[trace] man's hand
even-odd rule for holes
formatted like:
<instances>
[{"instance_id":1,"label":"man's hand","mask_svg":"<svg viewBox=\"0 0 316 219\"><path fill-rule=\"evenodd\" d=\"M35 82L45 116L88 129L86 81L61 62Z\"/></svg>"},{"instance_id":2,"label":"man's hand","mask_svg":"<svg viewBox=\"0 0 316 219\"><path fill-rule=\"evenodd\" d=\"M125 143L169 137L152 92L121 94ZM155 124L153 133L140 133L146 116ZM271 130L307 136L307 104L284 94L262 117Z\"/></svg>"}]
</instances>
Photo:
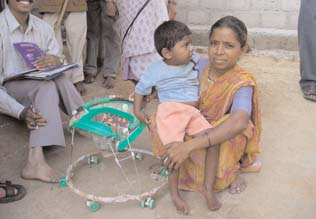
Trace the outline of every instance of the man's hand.
<instances>
[{"instance_id":1,"label":"man's hand","mask_svg":"<svg viewBox=\"0 0 316 219\"><path fill-rule=\"evenodd\" d=\"M35 69L41 70L53 68L58 66L62 64L60 60L60 57L53 55L44 55L46 56L39 57L36 61L34 65L37 68Z\"/></svg>"},{"instance_id":2,"label":"man's hand","mask_svg":"<svg viewBox=\"0 0 316 219\"><path fill-rule=\"evenodd\" d=\"M29 108L25 108L22 112L20 116L20 119L24 121L25 121L27 128L30 130L38 129L39 127L43 127L47 124L47 120L42 117L41 113L37 112L31 112L33 111Z\"/></svg>"},{"instance_id":3,"label":"man's hand","mask_svg":"<svg viewBox=\"0 0 316 219\"><path fill-rule=\"evenodd\" d=\"M166 170L170 171L179 169L180 165L189 157L191 151L188 145L184 142L175 142L164 146L168 148L167 149L165 153L162 157L163 164Z\"/></svg>"}]
</instances>

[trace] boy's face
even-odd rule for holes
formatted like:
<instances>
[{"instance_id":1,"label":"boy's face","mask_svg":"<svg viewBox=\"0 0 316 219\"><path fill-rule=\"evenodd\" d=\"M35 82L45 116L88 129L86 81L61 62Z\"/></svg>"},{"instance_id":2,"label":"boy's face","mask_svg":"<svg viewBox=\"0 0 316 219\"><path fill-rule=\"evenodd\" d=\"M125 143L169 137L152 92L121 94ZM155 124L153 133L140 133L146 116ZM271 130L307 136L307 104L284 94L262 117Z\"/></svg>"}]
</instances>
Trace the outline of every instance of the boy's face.
<instances>
[{"instance_id":1,"label":"boy's face","mask_svg":"<svg viewBox=\"0 0 316 219\"><path fill-rule=\"evenodd\" d=\"M170 56L167 59L168 63L172 65L181 65L189 63L192 57L193 53L192 39L192 35L187 35L182 38L182 40L178 41L174 47L169 52Z\"/></svg>"}]
</instances>

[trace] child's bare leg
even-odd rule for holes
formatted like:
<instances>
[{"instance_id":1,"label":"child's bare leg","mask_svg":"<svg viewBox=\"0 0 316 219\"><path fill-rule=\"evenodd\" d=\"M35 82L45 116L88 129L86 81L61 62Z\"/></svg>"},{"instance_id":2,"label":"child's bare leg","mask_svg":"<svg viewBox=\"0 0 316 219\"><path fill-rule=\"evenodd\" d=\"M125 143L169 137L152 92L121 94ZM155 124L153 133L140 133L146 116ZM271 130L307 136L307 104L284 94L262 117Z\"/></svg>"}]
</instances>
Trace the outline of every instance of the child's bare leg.
<instances>
[{"instance_id":1,"label":"child's bare leg","mask_svg":"<svg viewBox=\"0 0 316 219\"><path fill-rule=\"evenodd\" d=\"M187 203L182 199L179 193L178 186L178 180L179 170L174 170L170 172L169 172L168 176L169 190L172 200L178 211L184 214L188 214L189 212L189 207Z\"/></svg>"},{"instance_id":2,"label":"child's bare leg","mask_svg":"<svg viewBox=\"0 0 316 219\"><path fill-rule=\"evenodd\" d=\"M205 196L209 210L214 211L218 210L221 206L220 202L218 200L214 191L213 190L213 186L215 182L218 163L219 153L219 145L215 145L217 146L212 146L207 149L205 164L205 172L204 185L202 189L202 194Z\"/></svg>"}]
</instances>

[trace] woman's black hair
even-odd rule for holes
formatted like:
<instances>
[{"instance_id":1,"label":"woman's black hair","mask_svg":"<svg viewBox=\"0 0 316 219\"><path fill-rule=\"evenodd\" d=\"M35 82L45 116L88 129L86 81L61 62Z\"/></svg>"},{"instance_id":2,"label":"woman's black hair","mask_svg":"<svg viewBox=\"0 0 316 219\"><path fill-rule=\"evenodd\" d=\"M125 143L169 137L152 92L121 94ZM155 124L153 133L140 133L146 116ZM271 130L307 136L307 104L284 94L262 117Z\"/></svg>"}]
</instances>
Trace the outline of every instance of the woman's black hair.
<instances>
[{"instance_id":1,"label":"woman's black hair","mask_svg":"<svg viewBox=\"0 0 316 219\"><path fill-rule=\"evenodd\" d=\"M216 28L226 27L231 29L236 35L236 37L240 43L242 49L243 48L246 46L247 46L247 29L244 23L239 19L233 16L226 16L221 18L212 25L209 35L210 38Z\"/></svg>"}]
</instances>

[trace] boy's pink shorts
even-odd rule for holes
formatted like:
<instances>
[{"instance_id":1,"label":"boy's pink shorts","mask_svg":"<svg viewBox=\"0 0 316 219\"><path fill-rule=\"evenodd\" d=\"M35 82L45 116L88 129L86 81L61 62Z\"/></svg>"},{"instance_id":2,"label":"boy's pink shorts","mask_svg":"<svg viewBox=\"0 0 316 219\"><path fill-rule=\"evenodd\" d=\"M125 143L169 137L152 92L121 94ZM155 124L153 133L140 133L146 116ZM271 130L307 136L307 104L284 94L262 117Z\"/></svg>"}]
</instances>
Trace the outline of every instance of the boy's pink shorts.
<instances>
[{"instance_id":1,"label":"boy's pink shorts","mask_svg":"<svg viewBox=\"0 0 316 219\"><path fill-rule=\"evenodd\" d=\"M191 136L199 133L207 129L211 128L211 126L207 121L202 115L199 110L192 106L183 103L167 102L165 103L160 103L158 107L156 119L157 127L159 136L163 144L166 145L172 142L178 141L181 142L183 141L185 135Z\"/></svg>"}]
</instances>

